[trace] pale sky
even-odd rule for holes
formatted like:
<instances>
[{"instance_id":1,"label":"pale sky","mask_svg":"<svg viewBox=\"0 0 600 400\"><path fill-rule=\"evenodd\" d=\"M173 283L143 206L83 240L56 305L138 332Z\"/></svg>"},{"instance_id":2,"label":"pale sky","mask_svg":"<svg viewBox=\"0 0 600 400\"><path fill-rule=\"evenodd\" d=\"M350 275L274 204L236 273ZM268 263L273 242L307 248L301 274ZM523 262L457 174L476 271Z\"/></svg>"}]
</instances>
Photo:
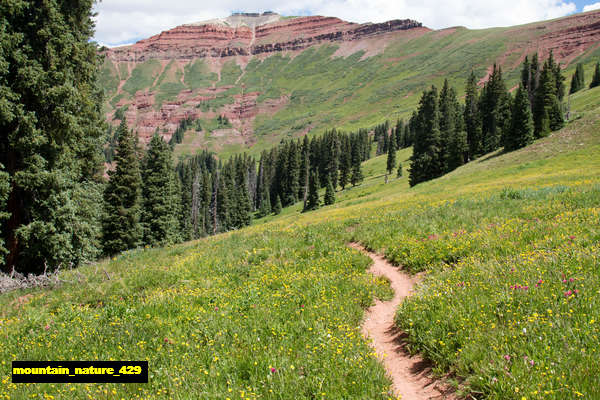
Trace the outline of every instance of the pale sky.
<instances>
[{"instance_id":1,"label":"pale sky","mask_svg":"<svg viewBox=\"0 0 600 400\"><path fill-rule=\"evenodd\" d=\"M130 43L153 35L182 24L217 18L225 18L235 11L248 12L274 11L284 15L315 15L334 16L352 22L383 22L393 19L414 19L433 29L455 26L465 26L472 29L499 26L509 26L559 17L578 12L600 9L600 2L593 3L593 0L520 0L516 1L498 0L337 0L253 0L250 7L247 1L235 0L206 1L198 0L163 0L159 1L137 0L103 0L94 7L98 13L95 39L98 43L112 46Z\"/></svg>"}]
</instances>

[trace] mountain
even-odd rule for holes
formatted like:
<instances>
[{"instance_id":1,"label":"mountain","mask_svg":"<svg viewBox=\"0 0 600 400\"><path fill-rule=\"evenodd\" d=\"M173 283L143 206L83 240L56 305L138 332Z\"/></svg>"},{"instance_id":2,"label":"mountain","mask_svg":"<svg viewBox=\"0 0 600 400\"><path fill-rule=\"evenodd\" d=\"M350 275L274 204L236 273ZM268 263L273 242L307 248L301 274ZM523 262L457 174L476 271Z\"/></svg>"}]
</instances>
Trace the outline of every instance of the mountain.
<instances>
[{"instance_id":1,"label":"mountain","mask_svg":"<svg viewBox=\"0 0 600 400\"><path fill-rule=\"evenodd\" d=\"M577 62L592 63L600 58L600 10L553 20L513 27L472 30L462 27L432 30L413 20L395 20L378 24L355 24L331 17L284 17L272 12L235 14L227 18L182 25L131 45L101 50L105 57L100 80L106 94L106 117L115 126L123 115L138 133L142 142L146 142L157 129L168 141L184 119L191 121L181 144L176 147L178 154L189 154L203 148L225 153L250 148L254 153L286 137L296 137L334 127L349 129L371 126L384 120L410 116L423 88L433 84L440 85L445 77L461 89L470 70L474 69L484 83L492 63L500 64L510 84L517 85L520 65L525 57L538 51L543 59L551 50L569 75ZM216 120L219 116L227 117L227 124Z\"/></svg>"}]
</instances>

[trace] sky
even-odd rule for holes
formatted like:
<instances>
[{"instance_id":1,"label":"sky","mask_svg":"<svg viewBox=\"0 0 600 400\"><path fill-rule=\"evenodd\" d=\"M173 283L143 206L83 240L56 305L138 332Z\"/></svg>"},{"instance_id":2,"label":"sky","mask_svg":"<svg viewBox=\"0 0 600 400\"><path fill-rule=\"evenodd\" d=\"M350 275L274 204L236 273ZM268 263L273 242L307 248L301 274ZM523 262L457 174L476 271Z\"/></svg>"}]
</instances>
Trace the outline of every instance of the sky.
<instances>
[{"instance_id":1,"label":"sky","mask_svg":"<svg viewBox=\"0 0 600 400\"><path fill-rule=\"evenodd\" d=\"M182 24L229 16L233 12L257 12L272 11L288 16L320 15L337 17L348 21L360 23L369 22L383 22L393 19L414 19L433 29L439 29L454 26L465 26L472 29L515 25L560 17L578 12L600 9L600 1L586 0L450 0L253 0L250 7L247 0L221 0L217 1L179 0L102 0L94 7L97 14L95 40L100 44L110 46L128 44Z\"/></svg>"}]
</instances>

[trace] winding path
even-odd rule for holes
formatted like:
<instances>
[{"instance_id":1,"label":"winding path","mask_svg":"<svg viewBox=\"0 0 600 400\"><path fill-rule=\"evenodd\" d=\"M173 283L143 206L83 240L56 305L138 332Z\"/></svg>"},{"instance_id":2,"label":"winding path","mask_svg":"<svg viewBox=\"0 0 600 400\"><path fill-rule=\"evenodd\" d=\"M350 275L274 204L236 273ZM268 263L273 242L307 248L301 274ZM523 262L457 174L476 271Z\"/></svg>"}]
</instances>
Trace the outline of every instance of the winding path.
<instances>
[{"instance_id":1,"label":"winding path","mask_svg":"<svg viewBox=\"0 0 600 400\"><path fill-rule=\"evenodd\" d=\"M411 356L406 349L405 334L395 326L394 319L396 309L403 299L410 296L415 285L420 280L419 276L412 276L395 267L382 257L376 254L369 252L360 245L353 243L351 247L368 255L373 261L370 271L373 275L386 277L390 282L395 295L391 300L383 302L376 299L376 304L367 310L362 328L363 335L370 339L370 343L380 359L393 383L394 394L405 400L421 400L444 399L452 400L456 398L443 383L432 378L430 364L417 355Z\"/></svg>"}]
</instances>

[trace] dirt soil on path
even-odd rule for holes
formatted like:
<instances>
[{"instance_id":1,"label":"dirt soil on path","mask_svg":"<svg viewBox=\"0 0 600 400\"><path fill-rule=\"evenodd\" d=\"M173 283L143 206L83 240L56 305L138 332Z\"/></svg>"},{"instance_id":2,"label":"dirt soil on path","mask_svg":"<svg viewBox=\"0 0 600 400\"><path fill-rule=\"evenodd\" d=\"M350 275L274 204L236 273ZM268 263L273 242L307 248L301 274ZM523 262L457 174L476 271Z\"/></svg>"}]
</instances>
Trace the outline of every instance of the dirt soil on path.
<instances>
[{"instance_id":1,"label":"dirt soil on path","mask_svg":"<svg viewBox=\"0 0 600 400\"><path fill-rule=\"evenodd\" d=\"M385 258L376 254L369 252L361 246L353 243L351 247L362 252L370 257L373 261L370 271L373 275L382 276L388 279L394 292L394 297L388 301L376 300L375 305L369 308L366 313L362 328L363 335L368 338L378 357L384 365L387 372L393 383L394 394L400 396L402 400L420 400L443 399L453 400L457 398L442 381L434 379L431 375L430 364L417 355L410 355L406 348L405 334L395 326L394 319L395 313L398 306L406 297L410 296L415 285L420 280L420 276L412 276L389 263Z\"/></svg>"}]
</instances>

